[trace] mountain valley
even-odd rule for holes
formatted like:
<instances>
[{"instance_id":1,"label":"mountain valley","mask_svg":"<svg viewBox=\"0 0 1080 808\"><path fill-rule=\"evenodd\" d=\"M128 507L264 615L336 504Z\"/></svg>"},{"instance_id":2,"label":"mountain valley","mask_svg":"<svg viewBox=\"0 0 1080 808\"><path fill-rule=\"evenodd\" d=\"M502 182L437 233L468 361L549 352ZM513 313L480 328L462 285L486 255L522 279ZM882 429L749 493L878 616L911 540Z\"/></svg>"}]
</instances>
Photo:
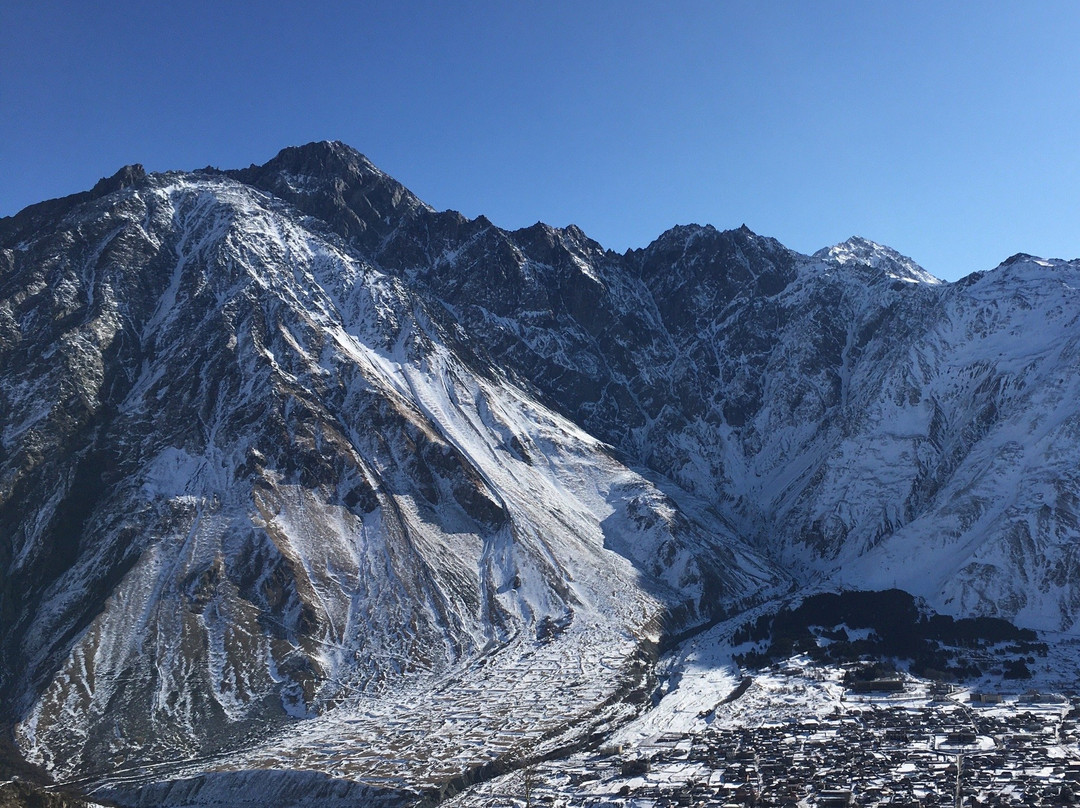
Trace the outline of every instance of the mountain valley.
<instances>
[{"instance_id":1,"label":"mountain valley","mask_svg":"<svg viewBox=\"0 0 1080 808\"><path fill-rule=\"evenodd\" d=\"M1049 651L1014 689L1075 690L1080 582L1080 262L1015 255L996 268L945 284L899 253L860 237L806 256L742 227L676 226L643 249L614 254L573 226L502 230L484 218L434 210L347 145L328 141L288 148L261 167L153 174L131 165L82 194L34 205L0 224L0 726L25 760L57 783L115 805L506 805L524 773L606 749L606 764L665 735L766 726L791 703L816 721L846 706L839 663L820 668L798 648L751 671L737 630L821 593L902 589L925 614L994 618L1036 632ZM1042 711L1060 737L1050 757L1080 760L1064 706ZM1000 688L1000 677L983 670L953 688L948 713L971 691ZM919 710L933 699L926 672L900 671ZM550 790L550 803L583 804L588 790ZM746 675L758 688L721 706Z\"/></svg>"}]
</instances>

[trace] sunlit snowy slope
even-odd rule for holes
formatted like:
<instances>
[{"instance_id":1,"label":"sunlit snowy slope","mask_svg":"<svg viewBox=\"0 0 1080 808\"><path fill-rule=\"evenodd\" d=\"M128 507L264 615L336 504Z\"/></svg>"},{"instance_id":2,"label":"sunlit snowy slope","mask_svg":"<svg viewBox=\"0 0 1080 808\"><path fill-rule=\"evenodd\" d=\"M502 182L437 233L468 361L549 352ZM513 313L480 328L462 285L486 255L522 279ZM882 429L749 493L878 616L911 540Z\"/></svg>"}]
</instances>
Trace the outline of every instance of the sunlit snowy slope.
<instances>
[{"instance_id":1,"label":"sunlit snowy slope","mask_svg":"<svg viewBox=\"0 0 1080 808\"><path fill-rule=\"evenodd\" d=\"M999 614L1039 628L1071 629L1080 613L1078 539L1080 264L1016 256L998 269L945 285L893 250L857 238L807 257L743 228L675 227L645 249L615 255L575 229L538 225L514 232L429 207L343 144L322 143L285 150L268 164L241 170L147 175L131 166L85 194L40 204L0 223L0 716L26 755L61 777L103 786L112 797L189 805L221 799L221 790L395 803L463 784L486 764L580 737L638 700L656 642L807 583L904 588L953 613ZM319 785L257 772L307 770Z\"/></svg>"}]
</instances>

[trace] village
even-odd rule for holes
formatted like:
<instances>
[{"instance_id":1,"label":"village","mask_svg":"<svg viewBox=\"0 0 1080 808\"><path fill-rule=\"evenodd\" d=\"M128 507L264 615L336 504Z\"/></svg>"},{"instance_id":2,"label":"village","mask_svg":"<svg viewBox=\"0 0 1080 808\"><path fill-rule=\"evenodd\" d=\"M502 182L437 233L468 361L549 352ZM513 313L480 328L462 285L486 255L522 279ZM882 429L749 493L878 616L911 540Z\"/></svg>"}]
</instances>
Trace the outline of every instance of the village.
<instances>
[{"instance_id":1,"label":"village","mask_svg":"<svg viewBox=\"0 0 1080 808\"><path fill-rule=\"evenodd\" d=\"M1080 801L1080 755L1077 719L1080 707L1059 697L1024 694L1003 699L996 694L928 694L925 703L915 706L904 692L889 696L852 694L855 703L831 715L741 728L709 728L689 734L665 733L633 749L609 748L565 762L538 765L502 782L510 790L453 804L464 806L625 806L629 808L673 808L677 806L840 806L1031 805L1069 805Z\"/></svg>"}]
</instances>

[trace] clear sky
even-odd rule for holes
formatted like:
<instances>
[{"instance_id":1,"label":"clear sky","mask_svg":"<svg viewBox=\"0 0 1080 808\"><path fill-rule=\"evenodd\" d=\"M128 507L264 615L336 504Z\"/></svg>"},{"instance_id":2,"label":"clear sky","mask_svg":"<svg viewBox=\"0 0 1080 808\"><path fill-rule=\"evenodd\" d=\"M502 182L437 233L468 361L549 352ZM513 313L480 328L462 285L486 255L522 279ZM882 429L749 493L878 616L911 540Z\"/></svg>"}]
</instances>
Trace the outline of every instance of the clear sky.
<instances>
[{"instance_id":1,"label":"clear sky","mask_svg":"<svg viewBox=\"0 0 1080 808\"><path fill-rule=\"evenodd\" d=\"M856 234L890 245L945 279L992 267L1016 251L1069 259L1080 255L1080 2L810 2L633 2L629 0L493 0L489 2L213 2L0 0L0 217L43 199L83 190L126 163L142 162L149 171L263 163L284 146L335 138L354 146L436 208L452 208L511 229L533 223L574 224L612 250L643 246L673 224L694 222L753 229L806 253Z\"/></svg>"}]
</instances>

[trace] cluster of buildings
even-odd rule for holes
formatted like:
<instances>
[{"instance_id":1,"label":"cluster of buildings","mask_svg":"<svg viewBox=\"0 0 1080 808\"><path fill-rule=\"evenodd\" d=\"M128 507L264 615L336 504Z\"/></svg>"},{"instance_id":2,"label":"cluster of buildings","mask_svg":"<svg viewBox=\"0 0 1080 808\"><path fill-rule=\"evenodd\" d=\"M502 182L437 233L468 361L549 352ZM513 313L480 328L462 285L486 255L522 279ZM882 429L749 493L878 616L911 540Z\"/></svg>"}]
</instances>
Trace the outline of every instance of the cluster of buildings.
<instances>
[{"instance_id":1,"label":"cluster of buildings","mask_svg":"<svg viewBox=\"0 0 1080 808\"><path fill-rule=\"evenodd\" d=\"M461 808L518 806L656 808L700 808L704 806L773 806L780 808L843 808L847 806L969 806L1000 805L1052 806L1080 804L1080 707L1034 696L972 701L968 694L946 698L928 693L921 703L851 694L842 709L804 720L793 717L756 726L707 728L687 734L665 733L633 748L612 748L532 767L527 778L521 773L478 790Z\"/></svg>"}]
</instances>

